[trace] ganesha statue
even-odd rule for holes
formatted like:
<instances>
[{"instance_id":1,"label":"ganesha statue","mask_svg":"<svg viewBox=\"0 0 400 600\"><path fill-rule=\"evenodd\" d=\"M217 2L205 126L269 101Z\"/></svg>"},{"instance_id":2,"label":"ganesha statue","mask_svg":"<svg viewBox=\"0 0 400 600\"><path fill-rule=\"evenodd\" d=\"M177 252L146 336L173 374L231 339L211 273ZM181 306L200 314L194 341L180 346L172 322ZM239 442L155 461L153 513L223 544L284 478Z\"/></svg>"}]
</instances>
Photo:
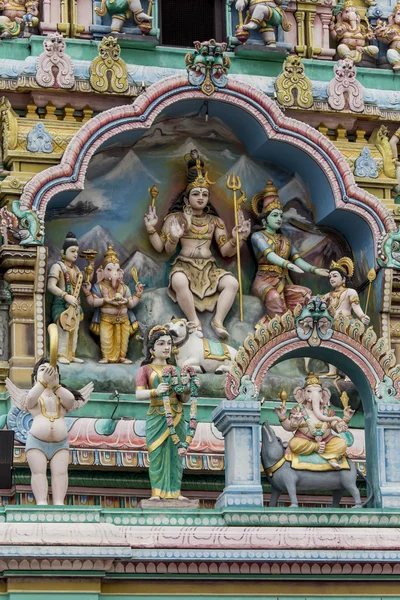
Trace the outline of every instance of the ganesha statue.
<instances>
[{"instance_id":1,"label":"ganesha statue","mask_svg":"<svg viewBox=\"0 0 400 600\"><path fill-rule=\"evenodd\" d=\"M366 19L362 19L358 10L353 4L352 0L346 0L341 7L335 18L333 16L330 25L330 30L332 38L338 42L337 53L340 58L349 58L355 63L359 63L365 54L373 58L376 57L379 51L378 47L369 43L376 38L369 23Z\"/></svg>"},{"instance_id":2,"label":"ganesha statue","mask_svg":"<svg viewBox=\"0 0 400 600\"><path fill-rule=\"evenodd\" d=\"M33 29L39 25L39 4L38 0L0 0L0 38L7 38L19 36L23 31L24 37L28 37L33 33Z\"/></svg>"},{"instance_id":3,"label":"ganesha statue","mask_svg":"<svg viewBox=\"0 0 400 600\"><path fill-rule=\"evenodd\" d=\"M245 42L251 30L258 30L265 44L269 46L276 46L276 42L275 27L282 26L283 31L290 31L291 25L288 21L283 9L280 5L283 4L282 0L269 1L259 0L236 0L235 8L239 11L240 17L240 22L236 32L236 36L241 42ZM242 25L242 13L248 6L248 12L244 23Z\"/></svg>"},{"instance_id":4,"label":"ganesha statue","mask_svg":"<svg viewBox=\"0 0 400 600\"><path fill-rule=\"evenodd\" d=\"M102 355L100 363L116 363L131 364L132 362L127 358L127 354L130 337L135 334L138 328L138 323L132 309L137 305L143 293L144 287L140 282L136 283L136 292L132 295L128 285L123 283L124 272L121 268L119 259L111 244L104 255L103 263L97 270L97 282L93 285L88 281L83 284L83 290L87 301L95 310L90 328L93 333L100 336L100 343Z\"/></svg>"},{"instance_id":5,"label":"ganesha statue","mask_svg":"<svg viewBox=\"0 0 400 600\"><path fill-rule=\"evenodd\" d=\"M127 19L132 15L134 20L139 26L143 34L144 33L149 33L151 26L150 22L153 18L150 14L146 14L143 9L140 0L102 0L100 8L95 8L96 14L103 17L108 13L111 18L111 33L120 33Z\"/></svg>"},{"instance_id":6,"label":"ganesha statue","mask_svg":"<svg viewBox=\"0 0 400 600\"><path fill-rule=\"evenodd\" d=\"M379 41L389 46L387 52L387 60L392 66L394 72L400 70L400 2L398 2L388 19L388 23L387 25L379 19L375 31L375 35Z\"/></svg>"},{"instance_id":7,"label":"ganesha statue","mask_svg":"<svg viewBox=\"0 0 400 600\"><path fill-rule=\"evenodd\" d=\"M349 406L345 406L343 418L340 418L330 406L330 392L327 388L323 388L318 376L310 372L306 379L304 387L299 387L294 390L294 397L298 404L291 411L288 418L285 402L275 409L278 415L280 423L286 431L295 432L289 443L290 455L285 458L291 461L292 468L296 469L314 471L324 471L346 469L350 469L346 456L348 432L348 424L354 412Z\"/></svg>"}]
</instances>

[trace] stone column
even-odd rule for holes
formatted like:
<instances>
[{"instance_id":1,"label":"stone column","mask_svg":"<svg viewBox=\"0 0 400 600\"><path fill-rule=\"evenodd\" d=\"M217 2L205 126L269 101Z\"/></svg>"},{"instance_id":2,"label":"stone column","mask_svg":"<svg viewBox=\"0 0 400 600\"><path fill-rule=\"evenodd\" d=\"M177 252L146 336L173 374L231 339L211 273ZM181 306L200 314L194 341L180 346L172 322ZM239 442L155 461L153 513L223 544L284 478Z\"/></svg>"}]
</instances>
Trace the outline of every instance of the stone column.
<instances>
[{"instance_id":1,"label":"stone column","mask_svg":"<svg viewBox=\"0 0 400 600\"><path fill-rule=\"evenodd\" d=\"M4 273L4 279L8 284L8 288L11 295L11 302L9 312L10 357L9 361L10 375L15 384L25 388L30 387L32 369L35 363L45 352L45 320L44 301L46 274L46 248L39 247L2 246L0 250L0 272Z\"/></svg>"},{"instance_id":2,"label":"stone column","mask_svg":"<svg viewBox=\"0 0 400 600\"><path fill-rule=\"evenodd\" d=\"M378 454L378 467L379 485L381 498L376 499L375 505L385 508L400 508L400 464L399 460L400 452L400 403L386 404L378 403L377 420Z\"/></svg>"},{"instance_id":3,"label":"stone column","mask_svg":"<svg viewBox=\"0 0 400 600\"><path fill-rule=\"evenodd\" d=\"M6 282L4 280L0 280L0 392L5 391L4 382L9 373L9 328L9 307L11 303L11 296L7 288Z\"/></svg>"},{"instance_id":4,"label":"stone column","mask_svg":"<svg viewBox=\"0 0 400 600\"><path fill-rule=\"evenodd\" d=\"M217 429L223 434L225 442L225 487L223 492L219 497L216 504L216 508L225 508L236 509L242 507L262 508L263 504L263 495L261 483L260 464L260 403L256 401L231 401L225 400L213 412L212 418Z\"/></svg>"}]
</instances>

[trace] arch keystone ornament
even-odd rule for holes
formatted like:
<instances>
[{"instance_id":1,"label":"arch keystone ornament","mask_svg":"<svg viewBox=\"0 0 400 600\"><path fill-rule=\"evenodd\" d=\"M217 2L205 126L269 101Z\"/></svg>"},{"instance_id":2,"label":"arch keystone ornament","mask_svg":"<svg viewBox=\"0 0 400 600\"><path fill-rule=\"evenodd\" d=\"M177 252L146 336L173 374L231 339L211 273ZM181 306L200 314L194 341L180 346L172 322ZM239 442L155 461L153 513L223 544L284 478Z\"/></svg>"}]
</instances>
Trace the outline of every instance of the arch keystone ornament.
<instances>
[{"instance_id":1,"label":"arch keystone ornament","mask_svg":"<svg viewBox=\"0 0 400 600\"><path fill-rule=\"evenodd\" d=\"M317 357L346 371L359 391L363 402L365 418L367 453L367 472L374 494L373 504L378 507L400 507L400 467L397 462L400 451L400 365L396 365L395 353L388 348L386 340L377 336L372 327L366 328L360 321L341 315L334 320L322 297L312 297L304 308L297 307L294 314L290 311L281 316L277 316L248 336L239 351L227 377L226 390L226 399L213 413L214 423L225 437L226 457L226 486L218 501L218 506L230 507L247 505L247 496L251 505L256 506L255 493L260 483L260 430L259 426L260 404L256 400L256 395L269 369L276 363L286 359L302 356ZM263 496L259 490L258 500Z\"/></svg>"},{"instance_id":2,"label":"arch keystone ornament","mask_svg":"<svg viewBox=\"0 0 400 600\"><path fill-rule=\"evenodd\" d=\"M227 47L227 43L216 42L213 38L209 41L205 42L194 42L195 50L186 54L185 59L189 83L194 86L200 86L201 91L208 96L213 94L216 88L224 88L227 84L227 74L230 67L230 58L224 53Z\"/></svg>"}]
</instances>

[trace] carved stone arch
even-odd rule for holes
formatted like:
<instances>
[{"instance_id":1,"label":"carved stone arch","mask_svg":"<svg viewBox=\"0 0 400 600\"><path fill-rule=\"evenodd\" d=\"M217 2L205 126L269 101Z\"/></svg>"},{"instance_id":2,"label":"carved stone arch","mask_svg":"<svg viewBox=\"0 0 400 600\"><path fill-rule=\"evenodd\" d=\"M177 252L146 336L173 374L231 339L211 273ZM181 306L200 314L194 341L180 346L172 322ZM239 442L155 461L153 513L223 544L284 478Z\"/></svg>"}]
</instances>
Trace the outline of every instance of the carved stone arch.
<instances>
[{"instance_id":1,"label":"carved stone arch","mask_svg":"<svg viewBox=\"0 0 400 600\"><path fill-rule=\"evenodd\" d=\"M356 184L348 163L332 142L311 126L284 115L274 102L259 90L230 77L226 88L215 92L208 100L209 109L234 128L242 120L247 119L246 123L252 128L251 147L267 152L267 148L289 148L293 153L290 166L297 160L296 167L306 160L317 169L326 185L325 193L333 200L332 208L359 216L368 227L375 250L380 236L395 229L395 223L388 210L374 197ZM99 114L86 123L72 139L63 156L61 163L38 174L27 184L21 197L21 209L34 208L43 216L50 199L67 191L69 199L84 188L85 175L92 156L111 141L116 142L119 136L130 133L139 139L140 135L150 128L159 116L174 111L175 115L186 107L204 104L205 97L200 89L189 85L185 74L167 78L153 85L131 105L119 106ZM325 208L328 203L327 196L323 201ZM316 190L314 196L319 197Z\"/></svg>"},{"instance_id":2,"label":"carved stone arch","mask_svg":"<svg viewBox=\"0 0 400 600\"><path fill-rule=\"evenodd\" d=\"M378 339L371 326L366 329L362 323L342 316L329 322L323 333L318 323L323 314L315 316L307 340L302 327L302 319L309 314L306 307L293 315L290 311L281 317L274 317L266 327L260 327L255 333L248 336L239 351L227 379L226 388L227 405L232 401L235 405L242 401L254 401L268 371L274 364L290 358L303 357L318 358L338 367L349 376L359 392L364 407L368 473L375 497L374 506L400 506L400 469L395 468L400 445L393 447L393 440L397 438L400 427L400 366L396 364L395 355L382 337ZM278 400L275 398L266 398L266 400Z\"/></svg>"}]
</instances>

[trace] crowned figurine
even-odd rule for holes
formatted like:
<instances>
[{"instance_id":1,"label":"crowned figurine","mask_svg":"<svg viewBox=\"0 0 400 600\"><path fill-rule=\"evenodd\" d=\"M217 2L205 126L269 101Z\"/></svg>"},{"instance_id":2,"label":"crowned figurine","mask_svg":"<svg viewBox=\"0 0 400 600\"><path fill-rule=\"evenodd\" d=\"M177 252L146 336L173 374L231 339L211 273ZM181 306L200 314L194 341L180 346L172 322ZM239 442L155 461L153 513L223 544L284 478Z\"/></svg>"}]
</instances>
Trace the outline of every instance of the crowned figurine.
<instances>
[{"instance_id":1,"label":"crowned figurine","mask_svg":"<svg viewBox=\"0 0 400 600\"><path fill-rule=\"evenodd\" d=\"M158 253L164 251L169 255L175 254L179 244L179 252L173 263L169 276L168 294L180 307L193 327L201 330L201 324L196 311L216 311L210 325L220 339L225 339L230 336L224 325L224 321L234 301L238 288L238 282L232 274L218 267L211 251L212 240L215 240L223 257L232 257L236 255L236 226L229 235L225 224L210 201L210 188L212 183L204 169L204 164L196 150L192 150L185 158L187 162L187 180L186 187L170 207L160 233L156 228L158 221L155 206L150 206L149 211L145 216L145 225L152 245ZM240 211L238 228L240 246L250 233L250 221L246 221Z\"/></svg>"},{"instance_id":2,"label":"crowned figurine","mask_svg":"<svg viewBox=\"0 0 400 600\"><path fill-rule=\"evenodd\" d=\"M251 241L258 265L257 271L252 288L253 294L262 300L265 305L267 315L266 318L272 318L276 315L283 315L288 309L293 310L299 304L304 305L306 301L312 294L310 289L306 287L292 284L288 272L300 273L309 272L321 276L328 276L328 271L313 266L302 259L290 239L280 232L283 215L283 207L278 195L278 189L273 185L272 181L268 181L265 188L252 198L252 209L262 223L262 229L252 234Z\"/></svg>"},{"instance_id":3,"label":"crowned figurine","mask_svg":"<svg viewBox=\"0 0 400 600\"><path fill-rule=\"evenodd\" d=\"M297 404L291 411L288 418L286 414L287 410L284 403L275 409L278 415L280 423L286 431L295 432L289 443L290 454L287 458L294 469L315 471L349 469L349 465L346 458L347 444L346 439L332 433L342 434L348 431L348 424L354 412L350 407L345 406L343 418L340 418L330 406L330 391L322 386L319 377L310 372L305 381L305 385L294 390L293 394Z\"/></svg>"},{"instance_id":4,"label":"crowned figurine","mask_svg":"<svg viewBox=\"0 0 400 600\"><path fill-rule=\"evenodd\" d=\"M130 364L133 362L127 358L129 339L138 330L138 323L132 309L137 305L143 293L144 287L141 283L137 283L135 292L133 296L128 286L123 283L124 272L121 268L118 256L110 244L103 257L103 263L97 270L97 283L92 286L88 281L82 285L88 304L96 309L95 310L90 328L93 333L100 336L100 343L102 355L101 363L117 363Z\"/></svg>"},{"instance_id":5,"label":"crowned figurine","mask_svg":"<svg viewBox=\"0 0 400 600\"><path fill-rule=\"evenodd\" d=\"M80 322L83 318L83 314L80 302L80 295L83 278L81 271L75 264L79 254L79 244L74 233L70 232L66 236L61 253L61 260L53 264L49 272L47 289L53 295L52 308L52 321L58 325L59 352L58 361L66 365L72 362L80 363L84 361L75 355L77 345Z\"/></svg>"},{"instance_id":6,"label":"crowned figurine","mask_svg":"<svg viewBox=\"0 0 400 600\"><path fill-rule=\"evenodd\" d=\"M353 4L352 0L346 0L341 6L335 18L333 16L330 25L330 30L332 38L338 41L337 53L340 58L349 58L355 63L359 63L365 54L373 58L377 56L379 52L379 47L368 43L375 39L374 33L367 19L362 19L357 7Z\"/></svg>"},{"instance_id":7,"label":"crowned figurine","mask_svg":"<svg viewBox=\"0 0 400 600\"><path fill-rule=\"evenodd\" d=\"M347 281L354 275L354 263L349 257L343 257L336 262L332 260L329 270L329 281L332 288L332 291L322 297L327 301L329 307L333 310L335 319L341 314L345 316L351 317L353 313L365 325L369 325L370 321L370 317L365 314L360 305L358 293L353 289L347 287Z\"/></svg>"}]
</instances>

